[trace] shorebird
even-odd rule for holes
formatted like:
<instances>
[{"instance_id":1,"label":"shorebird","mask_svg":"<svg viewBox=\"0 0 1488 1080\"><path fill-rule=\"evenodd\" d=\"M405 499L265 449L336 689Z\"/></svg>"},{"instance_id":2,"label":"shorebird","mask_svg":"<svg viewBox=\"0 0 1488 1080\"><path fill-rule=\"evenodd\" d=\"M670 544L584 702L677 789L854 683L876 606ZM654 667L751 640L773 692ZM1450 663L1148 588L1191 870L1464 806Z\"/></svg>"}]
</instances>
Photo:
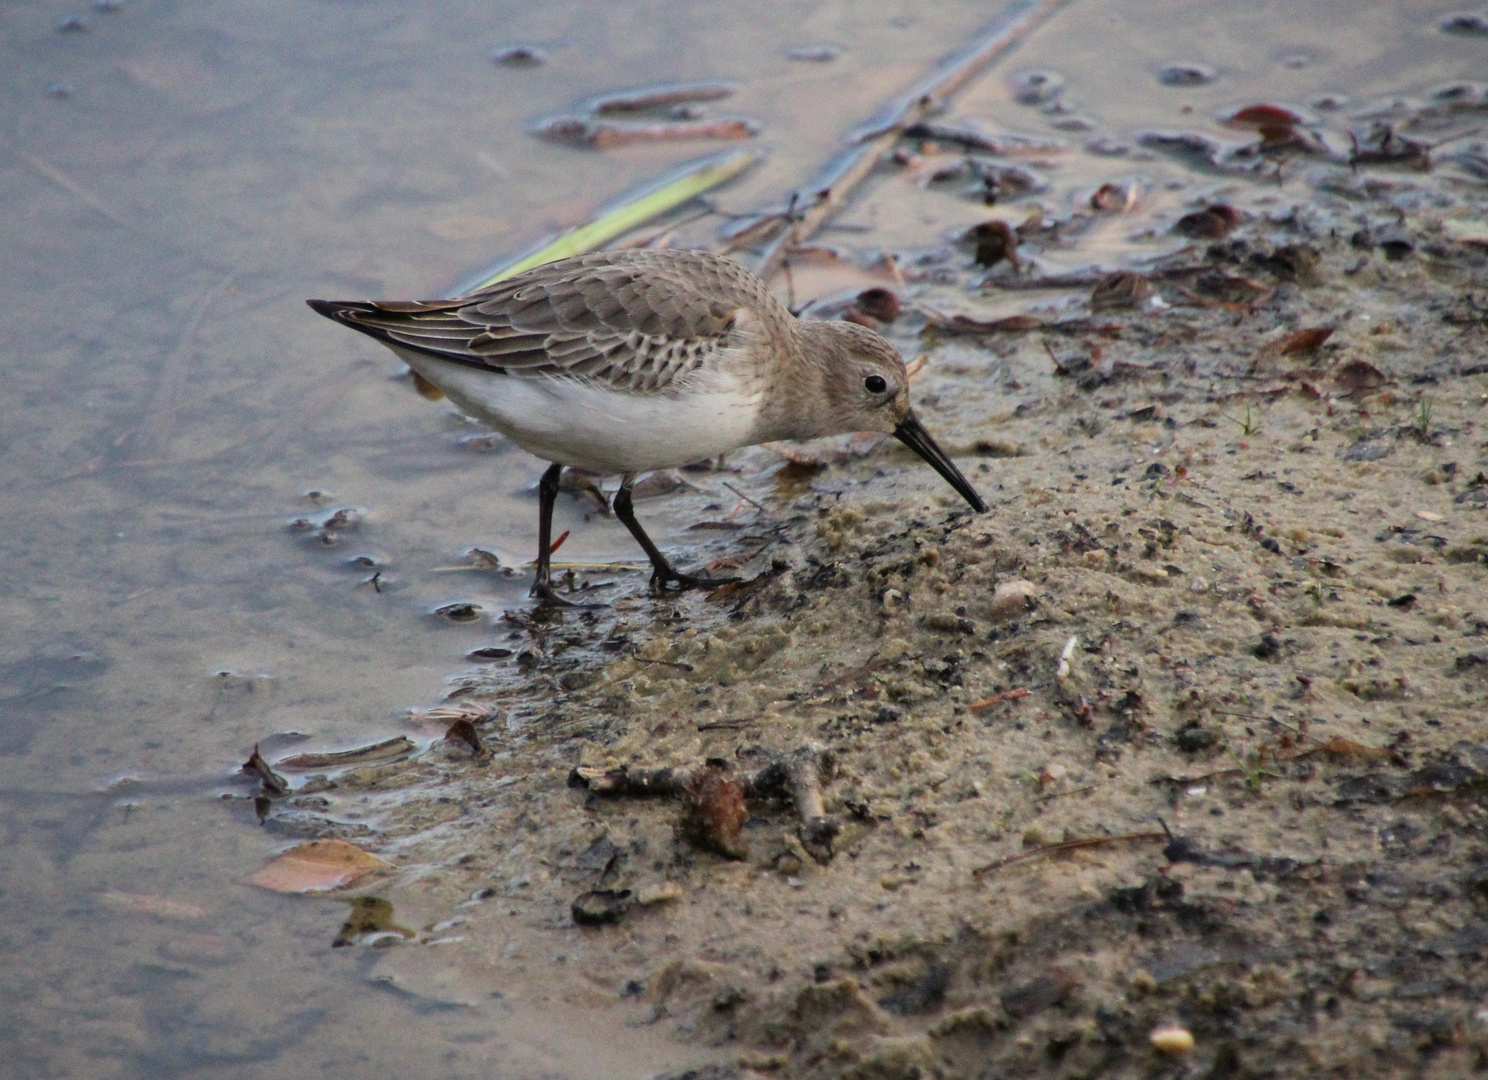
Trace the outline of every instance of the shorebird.
<instances>
[{"instance_id":1,"label":"shorebird","mask_svg":"<svg viewBox=\"0 0 1488 1080\"><path fill-rule=\"evenodd\" d=\"M916 417L910 406L906 368L900 354L881 335L851 322L799 321L771 293L763 280L729 259L696 250L624 250L583 255L542 265L460 298L433 301L307 302L314 310L383 343L468 415L507 435L518 447L552 463L540 480L538 560L533 596L562 604L552 587L550 559L552 516L563 466L622 476L612 507L654 566L651 589L720 585L736 579L695 576L675 569L634 517L631 490L637 474L697 462L744 446L862 431L889 432L920 455L979 513L986 504Z\"/></svg>"}]
</instances>

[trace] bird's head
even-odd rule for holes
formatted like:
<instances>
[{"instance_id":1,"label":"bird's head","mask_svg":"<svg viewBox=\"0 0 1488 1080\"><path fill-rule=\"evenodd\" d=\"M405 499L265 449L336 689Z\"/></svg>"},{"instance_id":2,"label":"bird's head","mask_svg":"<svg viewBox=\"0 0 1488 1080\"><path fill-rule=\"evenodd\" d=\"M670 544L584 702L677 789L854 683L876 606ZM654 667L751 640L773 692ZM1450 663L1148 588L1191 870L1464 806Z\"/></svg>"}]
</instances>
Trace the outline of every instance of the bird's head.
<instances>
[{"instance_id":1,"label":"bird's head","mask_svg":"<svg viewBox=\"0 0 1488 1080\"><path fill-rule=\"evenodd\" d=\"M807 437L862 431L876 431L892 434L920 455L978 512L987 510L985 503L917 419L910 405L908 373L904 361L893 345L874 331L854 323L818 321L801 323L803 351L809 365L819 370L824 407L818 418L818 428Z\"/></svg>"}]
</instances>

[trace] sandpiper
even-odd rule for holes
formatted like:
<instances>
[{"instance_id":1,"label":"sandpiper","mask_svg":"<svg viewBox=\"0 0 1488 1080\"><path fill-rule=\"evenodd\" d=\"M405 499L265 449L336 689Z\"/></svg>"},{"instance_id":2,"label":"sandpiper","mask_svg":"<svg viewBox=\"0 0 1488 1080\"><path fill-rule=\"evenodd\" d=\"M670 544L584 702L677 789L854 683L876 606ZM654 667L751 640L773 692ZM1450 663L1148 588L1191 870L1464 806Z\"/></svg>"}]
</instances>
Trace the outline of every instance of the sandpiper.
<instances>
[{"instance_id":1,"label":"sandpiper","mask_svg":"<svg viewBox=\"0 0 1488 1080\"><path fill-rule=\"evenodd\" d=\"M910 407L906 367L897 350L879 334L850 322L798 321L771 293L762 279L727 259L697 250L627 250L589 254L545 264L455 300L347 302L307 301L317 312L382 342L465 413L503 433L523 449L552 463L540 481L539 547L534 595L555 603L550 564L552 516L563 466L623 477L612 507L653 563L652 588L720 585L735 579L696 576L677 571L642 528L633 513L631 490L637 474L693 463L743 446L861 431L890 432L926 460L978 512L987 509L979 495L921 424Z\"/></svg>"}]
</instances>

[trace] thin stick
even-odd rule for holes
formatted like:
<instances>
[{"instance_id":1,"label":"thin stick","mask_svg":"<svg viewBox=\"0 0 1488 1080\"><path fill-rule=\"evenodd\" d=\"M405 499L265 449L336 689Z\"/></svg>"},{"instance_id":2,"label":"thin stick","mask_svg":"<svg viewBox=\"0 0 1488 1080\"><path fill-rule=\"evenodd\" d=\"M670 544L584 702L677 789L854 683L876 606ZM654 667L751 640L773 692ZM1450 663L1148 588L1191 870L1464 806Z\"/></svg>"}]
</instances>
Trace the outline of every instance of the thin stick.
<instances>
[{"instance_id":1,"label":"thin stick","mask_svg":"<svg viewBox=\"0 0 1488 1080\"><path fill-rule=\"evenodd\" d=\"M883 154L897 141L898 133L893 130L870 143L856 147L835 157L815 175L812 181L791 196L791 202L807 206L792 226L784 229L766 246L755 268L757 274L767 280L779 269L789 250L814 234L845 202L848 196L873 169Z\"/></svg>"},{"instance_id":2,"label":"thin stick","mask_svg":"<svg viewBox=\"0 0 1488 1080\"><path fill-rule=\"evenodd\" d=\"M1167 832L1145 832L1119 835L1078 839L1044 846L1015 855L1006 857L972 871L973 877L979 879L991 872L1022 861L1060 853L1113 843L1129 841L1140 841L1169 838Z\"/></svg>"},{"instance_id":3,"label":"thin stick","mask_svg":"<svg viewBox=\"0 0 1488 1080\"><path fill-rule=\"evenodd\" d=\"M871 173L883 155L895 144L903 128L942 106L944 98L958 90L989 63L1022 40L1066 0L1017 0L1003 15L983 29L968 46L951 57L844 137L850 149L833 157L806 186L791 195L790 204L807 206L794 223L777 234L764 250L754 270L768 281L782 265L789 249L807 240L844 205L853 190Z\"/></svg>"},{"instance_id":4,"label":"thin stick","mask_svg":"<svg viewBox=\"0 0 1488 1080\"><path fill-rule=\"evenodd\" d=\"M895 132L942 107L945 99L959 89L992 61L1022 41L1035 28L1048 18L1066 0L1018 0L986 27L965 47L942 62L935 70L884 106L868 120L845 136L848 143L862 143L891 131Z\"/></svg>"},{"instance_id":5,"label":"thin stick","mask_svg":"<svg viewBox=\"0 0 1488 1080\"><path fill-rule=\"evenodd\" d=\"M724 481L723 486L738 496L739 498L753 506L761 512L765 512L765 507L760 503L747 495L730 483Z\"/></svg>"}]
</instances>

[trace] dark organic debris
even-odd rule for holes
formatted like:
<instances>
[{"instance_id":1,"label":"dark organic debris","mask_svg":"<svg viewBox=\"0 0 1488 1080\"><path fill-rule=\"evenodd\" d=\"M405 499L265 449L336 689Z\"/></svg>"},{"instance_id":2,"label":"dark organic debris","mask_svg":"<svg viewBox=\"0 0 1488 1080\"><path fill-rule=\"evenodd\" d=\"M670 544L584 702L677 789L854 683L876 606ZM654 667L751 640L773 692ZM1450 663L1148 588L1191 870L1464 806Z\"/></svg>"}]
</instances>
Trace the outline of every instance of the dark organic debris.
<instances>
[{"instance_id":1,"label":"dark organic debris","mask_svg":"<svg viewBox=\"0 0 1488 1080\"><path fill-rule=\"evenodd\" d=\"M902 307L898 294L880 286L861 291L843 315L843 319L872 328L895 321L901 313Z\"/></svg>"},{"instance_id":2,"label":"dark organic debris","mask_svg":"<svg viewBox=\"0 0 1488 1080\"><path fill-rule=\"evenodd\" d=\"M1445 33L1466 36L1488 36L1488 15L1477 13L1453 13L1442 17L1438 23L1438 28Z\"/></svg>"},{"instance_id":3,"label":"dark organic debris","mask_svg":"<svg viewBox=\"0 0 1488 1080\"><path fill-rule=\"evenodd\" d=\"M484 755L487 749L478 731L470 719L463 717L453 722L445 736L446 740L453 742L457 741L466 744L477 757Z\"/></svg>"},{"instance_id":4,"label":"dark organic debris","mask_svg":"<svg viewBox=\"0 0 1488 1080\"><path fill-rule=\"evenodd\" d=\"M489 58L499 65L516 68L528 68L540 66L546 61L547 55L546 51L534 45L512 43L496 47L488 53Z\"/></svg>"},{"instance_id":5,"label":"dark organic debris","mask_svg":"<svg viewBox=\"0 0 1488 1080\"><path fill-rule=\"evenodd\" d=\"M696 82L663 84L609 92L585 98L575 105L574 112L607 115L663 109L680 104L720 100L732 96L735 91L734 85L726 82Z\"/></svg>"},{"instance_id":6,"label":"dark organic debris","mask_svg":"<svg viewBox=\"0 0 1488 1080\"><path fill-rule=\"evenodd\" d=\"M1016 272L1021 264L1017 252L1018 238L1014 229L1005 221L994 219L973 227L964 233L962 239L973 246L977 264L984 267L991 267L1004 260L1008 261Z\"/></svg>"},{"instance_id":7,"label":"dark organic debris","mask_svg":"<svg viewBox=\"0 0 1488 1080\"><path fill-rule=\"evenodd\" d=\"M1014 1020L1024 1020L1066 1000L1079 987L1079 978L1072 972L1064 968L1056 967L1026 983L1006 990L1000 995L1000 1003L1007 1014Z\"/></svg>"},{"instance_id":8,"label":"dark organic debris","mask_svg":"<svg viewBox=\"0 0 1488 1080\"><path fill-rule=\"evenodd\" d=\"M1228 204L1213 204L1200 210L1183 216L1174 225L1174 231L1189 238L1212 240L1222 239L1230 233L1240 221L1240 213Z\"/></svg>"},{"instance_id":9,"label":"dark organic debris","mask_svg":"<svg viewBox=\"0 0 1488 1080\"><path fill-rule=\"evenodd\" d=\"M595 926L618 923L633 904L631 889L617 890L603 889L583 892L571 904L571 914L576 925Z\"/></svg>"},{"instance_id":10,"label":"dark organic debris","mask_svg":"<svg viewBox=\"0 0 1488 1080\"><path fill-rule=\"evenodd\" d=\"M677 141L704 138L731 140L749 139L758 134L759 126L748 118L728 117L714 119L630 121L595 118L583 115L565 115L541 121L531 128L533 133L556 141L605 149L641 142Z\"/></svg>"},{"instance_id":11,"label":"dark organic debris","mask_svg":"<svg viewBox=\"0 0 1488 1080\"><path fill-rule=\"evenodd\" d=\"M477 621L484 615L484 610L479 604L472 602L456 602L436 607L433 614L440 618L456 623L468 623Z\"/></svg>"},{"instance_id":12,"label":"dark organic debris","mask_svg":"<svg viewBox=\"0 0 1488 1080\"><path fill-rule=\"evenodd\" d=\"M1149 280L1141 274L1129 271L1117 271L1100 280L1095 286L1091 295L1090 304L1092 311L1102 311L1111 309L1136 307L1145 303L1153 297L1153 291Z\"/></svg>"},{"instance_id":13,"label":"dark organic debris","mask_svg":"<svg viewBox=\"0 0 1488 1080\"><path fill-rule=\"evenodd\" d=\"M1214 81L1217 77L1217 71L1210 66L1198 63L1177 62L1166 64L1157 70L1157 81L1163 85L1173 87L1189 87L1205 85Z\"/></svg>"},{"instance_id":14,"label":"dark organic debris","mask_svg":"<svg viewBox=\"0 0 1488 1080\"><path fill-rule=\"evenodd\" d=\"M290 786L287 780L275 773L260 753L259 745L255 744L251 757L241 766L242 773L259 778L263 793L271 797L279 797L289 792Z\"/></svg>"},{"instance_id":15,"label":"dark organic debris","mask_svg":"<svg viewBox=\"0 0 1488 1080\"><path fill-rule=\"evenodd\" d=\"M969 149L1000 156L1036 156L1062 153L1068 148L1062 142L1003 132L975 119L964 119L952 122L940 122L926 121L914 124L904 131L906 137L963 146Z\"/></svg>"},{"instance_id":16,"label":"dark organic debris","mask_svg":"<svg viewBox=\"0 0 1488 1080\"><path fill-rule=\"evenodd\" d=\"M1248 870L1258 879L1283 879L1295 872L1301 864L1293 858L1260 856L1236 849L1207 851L1192 837L1174 837L1162 852L1171 863L1187 862L1199 865Z\"/></svg>"},{"instance_id":17,"label":"dark organic debris","mask_svg":"<svg viewBox=\"0 0 1488 1080\"><path fill-rule=\"evenodd\" d=\"M681 798L685 805L684 830L696 844L732 858L743 858L745 850L738 833L748 815L746 799L785 799L793 804L800 819L802 844L822 863L831 859L831 844L839 829L837 821L825 812L820 785L832 776L835 760L828 749L812 744L776 757L756 771L731 777L720 762L709 761L700 765L649 769L622 766L606 769L583 766L573 769L568 780L570 787L582 787L599 796Z\"/></svg>"},{"instance_id":18,"label":"dark organic debris","mask_svg":"<svg viewBox=\"0 0 1488 1080\"><path fill-rule=\"evenodd\" d=\"M1019 862L1087 848L1117 843L1169 839L1169 833L1159 831L1084 838L1045 845L998 860L973 870L973 878L980 879L994 871Z\"/></svg>"}]
</instances>

